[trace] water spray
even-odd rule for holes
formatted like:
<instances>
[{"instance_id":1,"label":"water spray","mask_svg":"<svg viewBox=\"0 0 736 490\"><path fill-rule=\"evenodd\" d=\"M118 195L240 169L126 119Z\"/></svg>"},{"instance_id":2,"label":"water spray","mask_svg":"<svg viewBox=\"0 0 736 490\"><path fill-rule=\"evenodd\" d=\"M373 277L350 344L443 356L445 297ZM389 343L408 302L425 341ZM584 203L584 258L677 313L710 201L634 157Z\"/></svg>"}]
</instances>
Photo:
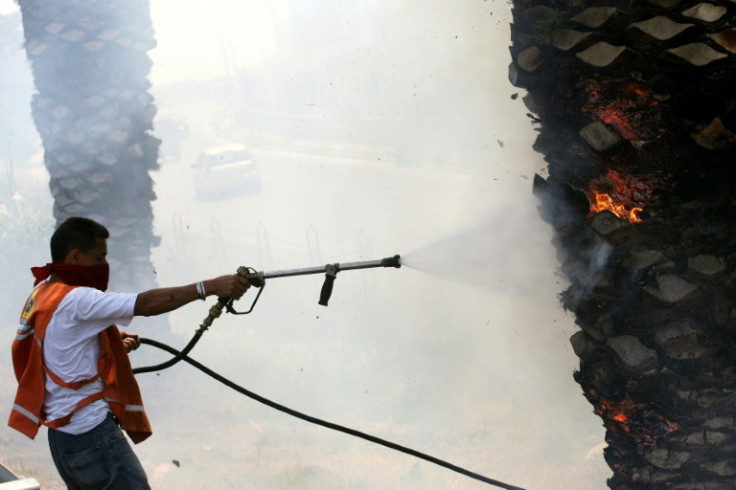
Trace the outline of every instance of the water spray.
<instances>
[{"instance_id":1,"label":"water spray","mask_svg":"<svg viewBox=\"0 0 736 490\"><path fill-rule=\"evenodd\" d=\"M250 313L254 308L265 286L267 279L324 273L325 277L318 303L326 307L331 296L337 273L341 271L374 268L401 268L401 259L398 255L377 260L329 264L322 266L267 272L257 271L250 267L240 266L236 273L247 279L251 285L259 290L247 311L237 312L233 307L234 299L222 297L211 308L194 336L183 350L179 351L165 344L146 338L140 338L141 343L157 347L174 355L173 359L158 365L133 369L134 374L156 371L169 367L183 360L239 393L270 407L287 414L311 423L372 442L435 464L476 480L495 486L511 490L522 490L524 489L488 477L429 455L360 431L323 420L300 412L275 402L242 387L215 372L188 356L188 354L202 335L222 313L223 309L229 313L239 315Z\"/></svg>"}]
</instances>

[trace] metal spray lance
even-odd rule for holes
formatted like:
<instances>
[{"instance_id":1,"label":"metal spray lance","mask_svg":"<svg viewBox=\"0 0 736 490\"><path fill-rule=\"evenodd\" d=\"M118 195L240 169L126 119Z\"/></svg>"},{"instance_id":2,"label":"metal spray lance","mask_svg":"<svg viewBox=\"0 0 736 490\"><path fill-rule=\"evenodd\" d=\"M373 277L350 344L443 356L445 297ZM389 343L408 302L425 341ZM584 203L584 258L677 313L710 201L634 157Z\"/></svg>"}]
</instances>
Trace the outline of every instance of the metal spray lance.
<instances>
[{"instance_id":1,"label":"metal spray lance","mask_svg":"<svg viewBox=\"0 0 736 490\"><path fill-rule=\"evenodd\" d=\"M237 274L247 279L251 285L259 290L250 307L247 311L237 311L232 307L234 300L230 298L218 298L218 302L210 308L210 312L203 322L202 327L206 328L210 326L215 318L219 317L224 308L228 313L239 315L251 313L265 286L267 279L271 279L294 276L325 273L325 279L321 289L320 297L318 303L323 306L327 306L332 293L334 283L337 273L342 271L383 267L401 268L400 254L392 256L377 260L342 263L336 263L319 266L267 272L257 271L250 267L242 266L237 269Z\"/></svg>"}]
</instances>

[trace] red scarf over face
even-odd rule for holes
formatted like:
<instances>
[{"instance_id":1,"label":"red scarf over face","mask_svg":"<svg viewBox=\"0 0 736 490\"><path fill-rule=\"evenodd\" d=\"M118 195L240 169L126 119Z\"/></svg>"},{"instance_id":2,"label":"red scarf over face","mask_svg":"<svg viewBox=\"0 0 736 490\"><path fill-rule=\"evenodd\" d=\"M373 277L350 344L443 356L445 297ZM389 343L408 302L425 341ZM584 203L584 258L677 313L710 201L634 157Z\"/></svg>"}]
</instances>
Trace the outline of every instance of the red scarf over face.
<instances>
[{"instance_id":1,"label":"red scarf over face","mask_svg":"<svg viewBox=\"0 0 736 490\"><path fill-rule=\"evenodd\" d=\"M42 267L32 267L31 271L35 278L34 286L46 279L53 273L56 274L63 283L74 286L83 286L92 287L102 291L106 291L108 285L109 275L109 263L92 266L86 266L63 263L49 263Z\"/></svg>"}]
</instances>

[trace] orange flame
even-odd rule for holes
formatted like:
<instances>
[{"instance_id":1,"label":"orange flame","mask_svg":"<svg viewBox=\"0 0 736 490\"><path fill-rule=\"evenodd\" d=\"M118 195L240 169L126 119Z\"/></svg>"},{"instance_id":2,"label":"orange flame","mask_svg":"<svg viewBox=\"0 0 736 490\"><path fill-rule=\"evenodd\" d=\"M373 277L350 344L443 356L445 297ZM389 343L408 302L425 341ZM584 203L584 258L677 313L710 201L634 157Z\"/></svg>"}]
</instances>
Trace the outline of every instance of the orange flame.
<instances>
[{"instance_id":1,"label":"orange flame","mask_svg":"<svg viewBox=\"0 0 736 490\"><path fill-rule=\"evenodd\" d=\"M590 202L590 210L589 217L607 209L621 219L625 219L631 223L635 223L643 221L640 215L645 205L653 199L653 185L635 177L623 177L613 169L609 169L606 175L596 180L592 181L586 194Z\"/></svg>"},{"instance_id":2,"label":"orange flame","mask_svg":"<svg viewBox=\"0 0 736 490\"><path fill-rule=\"evenodd\" d=\"M623 204L615 202L613 197L606 193L596 193L594 196L594 202L591 203L590 210L591 214L596 214L605 210L609 210L618 217L633 223L641 222L642 220L638 214L643 211L643 207L635 206L629 208Z\"/></svg>"}]
</instances>

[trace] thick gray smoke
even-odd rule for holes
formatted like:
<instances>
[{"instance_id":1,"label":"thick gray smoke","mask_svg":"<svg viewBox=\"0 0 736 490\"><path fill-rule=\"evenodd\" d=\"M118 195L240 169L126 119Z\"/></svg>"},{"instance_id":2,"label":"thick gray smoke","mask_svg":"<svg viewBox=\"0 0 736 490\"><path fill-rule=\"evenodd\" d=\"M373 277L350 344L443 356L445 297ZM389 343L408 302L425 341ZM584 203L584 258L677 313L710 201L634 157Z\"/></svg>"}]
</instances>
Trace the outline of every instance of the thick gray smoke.
<instances>
[{"instance_id":1,"label":"thick gray smoke","mask_svg":"<svg viewBox=\"0 0 736 490\"><path fill-rule=\"evenodd\" d=\"M317 305L322 276L271 279L251 315L218 319L192 354L197 360L257 393L301 411L400 443L494 478L531 489L603 489L608 472L600 452L603 431L571 376L577 362L567 340L575 329L556 298L566 285L557 275L550 228L538 217L530 183L544 163L532 150L533 127L507 79L510 7L504 2L393 2L281 1L196 3L153 0L151 7L157 38L152 79L158 112L155 131L162 140L162 168L156 175L155 230L163 240L152 256L160 285L185 284L247 266L268 271L403 255L405 268L339 272L329 308ZM233 392L183 363L162 373L139 376L155 435L136 449L156 488L487 488L448 470L285 416ZM203 201L196 196L194 164L200 151L226 142L246 145L260 170L261 193ZM198 302L171 314L166 328L138 318L129 329L183 346L207 313L208 305ZM58 486L43 443L31 444L2 428L0 438L37 463L22 470L46 478L47 488ZM141 348L132 361L138 366L166 356ZM247 310L256 293L252 290L235 308Z\"/></svg>"}]
</instances>

